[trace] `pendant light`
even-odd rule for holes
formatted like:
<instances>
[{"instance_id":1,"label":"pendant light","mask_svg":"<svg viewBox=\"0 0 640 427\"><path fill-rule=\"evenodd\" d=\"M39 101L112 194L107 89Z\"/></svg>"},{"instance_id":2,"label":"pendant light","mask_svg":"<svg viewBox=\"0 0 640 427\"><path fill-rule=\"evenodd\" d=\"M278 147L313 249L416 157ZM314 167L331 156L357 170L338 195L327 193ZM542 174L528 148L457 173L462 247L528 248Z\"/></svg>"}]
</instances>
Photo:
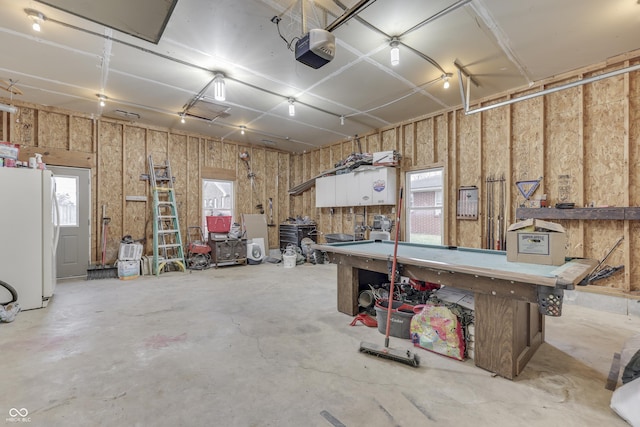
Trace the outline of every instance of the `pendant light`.
<instances>
[{"instance_id":1,"label":"pendant light","mask_svg":"<svg viewBox=\"0 0 640 427\"><path fill-rule=\"evenodd\" d=\"M391 40L390 44L391 48L390 52L390 56L391 66L395 66L399 65L400 60L399 55L399 40L395 37Z\"/></svg>"},{"instance_id":2,"label":"pendant light","mask_svg":"<svg viewBox=\"0 0 640 427\"><path fill-rule=\"evenodd\" d=\"M224 75L221 73L216 73L213 82L214 86L214 99L217 101L226 101L226 95Z\"/></svg>"},{"instance_id":3,"label":"pendant light","mask_svg":"<svg viewBox=\"0 0 640 427\"><path fill-rule=\"evenodd\" d=\"M289 112L289 116L295 116L295 109L294 100L293 98L289 98L288 100L289 104L289 108L288 106Z\"/></svg>"}]
</instances>

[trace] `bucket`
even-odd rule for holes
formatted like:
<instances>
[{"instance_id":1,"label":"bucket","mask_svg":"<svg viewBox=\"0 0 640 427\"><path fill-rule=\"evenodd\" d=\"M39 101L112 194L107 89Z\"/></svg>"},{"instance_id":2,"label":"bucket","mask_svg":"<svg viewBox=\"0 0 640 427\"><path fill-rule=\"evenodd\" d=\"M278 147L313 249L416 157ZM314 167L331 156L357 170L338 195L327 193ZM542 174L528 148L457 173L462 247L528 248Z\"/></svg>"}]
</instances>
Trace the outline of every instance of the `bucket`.
<instances>
[{"instance_id":1,"label":"bucket","mask_svg":"<svg viewBox=\"0 0 640 427\"><path fill-rule=\"evenodd\" d=\"M389 335L397 338L410 339L411 335L410 330L410 326L411 320L414 316L413 307L398 301L393 301L392 306L392 312L390 326ZM386 334L386 325L388 309L388 300L382 300L375 304L375 309L378 326L379 333Z\"/></svg>"},{"instance_id":2,"label":"bucket","mask_svg":"<svg viewBox=\"0 0 640 427\"><path fill-rule=\"evenodd\" d=\"M297 256L296 254L291 255L283 254L283 262L284 268L293 268L296 266Z\"/></svg>"}]
</instances>

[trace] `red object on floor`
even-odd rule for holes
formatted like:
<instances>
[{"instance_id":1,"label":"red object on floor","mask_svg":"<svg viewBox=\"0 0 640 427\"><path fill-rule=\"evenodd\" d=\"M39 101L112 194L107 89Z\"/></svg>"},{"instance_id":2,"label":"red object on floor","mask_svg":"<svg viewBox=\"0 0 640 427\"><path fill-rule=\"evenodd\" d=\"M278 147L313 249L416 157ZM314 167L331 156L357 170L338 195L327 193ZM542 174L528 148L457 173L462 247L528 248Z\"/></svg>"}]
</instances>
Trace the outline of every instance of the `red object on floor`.
<instances>
[{"instance_id":1,"label":"red object on floor","mask_svg":"<svg viewBox=\"0 0 640 427\"><path fill-rule=\"evenodd\" d=\"M409 281L410 286L417 291L425 291L438 289L441 287L440 284L422 281L411 278Z\"/></svg>"},{"instance_id":2,"label":"red object on floor","mask_svg":"<svg viewBox=\"0 0 640 427\"><path fill-rule=\"evenodd\" d=\"M355 326L358 321L362 322L365 325L369 327L376 327L378 326L377 321L376 319L365 313L359 313L350 324L351 326Z\"/></svg>"}]
</instances>

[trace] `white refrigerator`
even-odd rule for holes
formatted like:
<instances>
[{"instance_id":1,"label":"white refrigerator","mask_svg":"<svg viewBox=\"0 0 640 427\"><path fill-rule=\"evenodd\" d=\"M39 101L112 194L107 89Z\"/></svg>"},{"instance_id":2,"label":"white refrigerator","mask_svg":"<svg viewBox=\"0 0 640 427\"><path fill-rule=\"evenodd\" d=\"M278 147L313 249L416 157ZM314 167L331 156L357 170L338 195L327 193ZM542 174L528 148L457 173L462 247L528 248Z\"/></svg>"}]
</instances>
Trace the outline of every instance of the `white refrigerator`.
<instances>
[{"instance_id":1,"label":"white refrigerator","mask_svg":"<svg viewBox=\"0 0 640 427\"><path fill-rule=\"evenodd\" d=\"M55 194L55 185L51 171L37 169L0 167L0 279L15 288L18 294L18 302L22 310L27 310L46 307L55 290L56 280L56 251L59 234L57 204Z\"/></svg>"}]
</instances>

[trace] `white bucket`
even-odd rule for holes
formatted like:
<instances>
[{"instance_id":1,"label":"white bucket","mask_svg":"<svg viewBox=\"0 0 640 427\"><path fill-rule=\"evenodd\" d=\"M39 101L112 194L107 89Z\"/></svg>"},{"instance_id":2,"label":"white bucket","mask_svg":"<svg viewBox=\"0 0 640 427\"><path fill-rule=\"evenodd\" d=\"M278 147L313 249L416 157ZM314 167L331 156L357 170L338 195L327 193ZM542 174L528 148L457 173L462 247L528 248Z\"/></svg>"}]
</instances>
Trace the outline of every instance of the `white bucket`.
<instances>
[{"instance_id":1,"label":"white bucket","mask_svg":"<svg viewBox=\"0 0 640 427\"><path fill-rule=\"evenodd\" d=\"M296 266L297 256L296 254L292 255L283 254L283 262L284 268L293 268Z\"/></svg>"}]
</instances>

